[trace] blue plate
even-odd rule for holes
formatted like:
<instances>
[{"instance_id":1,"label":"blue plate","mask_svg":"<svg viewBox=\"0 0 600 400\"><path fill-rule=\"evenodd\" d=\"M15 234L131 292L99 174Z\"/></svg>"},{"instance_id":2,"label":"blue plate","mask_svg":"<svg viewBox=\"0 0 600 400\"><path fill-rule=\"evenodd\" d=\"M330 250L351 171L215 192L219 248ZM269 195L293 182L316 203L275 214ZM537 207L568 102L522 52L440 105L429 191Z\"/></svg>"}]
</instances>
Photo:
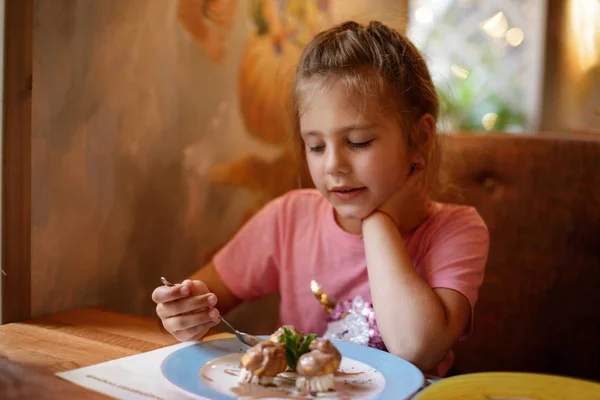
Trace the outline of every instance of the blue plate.
<instances>
[{"instance_id":1,"label":"blue plate","mask_svg":"<svg viewBox=\"0 0 600 400\"><path fill-rule=\"evenodd\" d=\"M200 371L206 363L225 356L246 351L247 347L234 338L225 339L196 343L175 351L165 358L161 366L162 371L166 379L172 384L181 390L205 398L217 400L228 400L236 398L208 386L200 376ZM425 382L424 377L419 369L407 361L380 350L347 342L333 340L343 357L363 363L379 372L383 377L385 381L383 389L375 398L382 399L403 399L408 398L422 388Z\"/></svg>"}]
</instances>

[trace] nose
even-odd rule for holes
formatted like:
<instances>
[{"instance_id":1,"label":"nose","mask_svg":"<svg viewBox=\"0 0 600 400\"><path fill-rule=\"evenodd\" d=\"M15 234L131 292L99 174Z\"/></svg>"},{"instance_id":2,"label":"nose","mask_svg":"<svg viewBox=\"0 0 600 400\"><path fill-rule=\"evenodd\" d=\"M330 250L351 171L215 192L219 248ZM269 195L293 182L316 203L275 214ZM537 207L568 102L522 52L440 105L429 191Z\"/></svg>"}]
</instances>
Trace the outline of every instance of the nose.
<instances>
[{"instance_id":1,"label":"nose","mask_svg":"<svg viewBox=\"0 0 600 400\"><path fill-rule=\"evenodd\" d=\"M338 175L344 175L350 173L350 165L347 158L344 153L343 149L338 149L330 147L327 152L326 159L326 173L333 176Z\"/></svg>"}]
</instances>

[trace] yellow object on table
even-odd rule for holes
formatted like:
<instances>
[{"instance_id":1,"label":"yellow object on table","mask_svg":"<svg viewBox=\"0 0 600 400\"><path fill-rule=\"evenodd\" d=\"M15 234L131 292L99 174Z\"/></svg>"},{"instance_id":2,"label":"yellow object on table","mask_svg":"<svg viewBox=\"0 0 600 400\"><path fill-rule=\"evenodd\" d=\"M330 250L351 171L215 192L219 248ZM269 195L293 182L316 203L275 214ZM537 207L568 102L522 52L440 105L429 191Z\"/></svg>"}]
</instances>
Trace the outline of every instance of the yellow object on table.
<instances>
[{"instance_id":1,"label":"yellow object on table","mask_svg":"<svg viewBox=\"0 0 600 400\"><path fill-rule=\"evenodd\" d=\"M540 400L600 400L600 383L572 378L552 375L530 373L508 372L485 372L460 375L443 379L425 389L416 396L413 400Z\"/></svg>"}]
</instances>

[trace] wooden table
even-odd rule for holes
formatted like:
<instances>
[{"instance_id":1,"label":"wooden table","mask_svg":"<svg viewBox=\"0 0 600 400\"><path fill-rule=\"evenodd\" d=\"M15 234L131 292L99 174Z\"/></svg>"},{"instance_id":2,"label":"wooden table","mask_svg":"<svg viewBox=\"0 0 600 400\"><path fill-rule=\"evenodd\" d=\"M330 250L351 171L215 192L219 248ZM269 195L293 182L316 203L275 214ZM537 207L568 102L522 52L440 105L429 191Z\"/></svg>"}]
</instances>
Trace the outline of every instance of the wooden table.
<instances>
[{"instance_id":1,"label":"wooden table","mask_svg":"<svg viewBox=\"0 0 600 400\"><path fill-rule=\"evenodd\" d=\"M0 399L6 400L35 398L40 399L108 399L108 397L67 382L55 376L55 372L70 370L149 351L177 343L176 339L163 330L158 320L113 312L98 308L85 308L60 313L19 323L14 323L0 326ZM28 384L20 386L24 381Z\"/></svg>"},{"instance_id":2,"label":"wooden table","mask_svg":"<svg viewBox=\"0 0 600 400\"><path fill-rule=\"evenodd\" d=\"M0 326L0 400L31 399L41 400L55 399L107 400L109 397L71 383L56 377L53 373L79 368L162 348L179 342L165 331L157 319L143 317L118 313L99 308L85 308L60 313L19 323L14 323ZM212 331L204 337L209 340L219 337L217 332Z\"/></svg>"}]
</instances>

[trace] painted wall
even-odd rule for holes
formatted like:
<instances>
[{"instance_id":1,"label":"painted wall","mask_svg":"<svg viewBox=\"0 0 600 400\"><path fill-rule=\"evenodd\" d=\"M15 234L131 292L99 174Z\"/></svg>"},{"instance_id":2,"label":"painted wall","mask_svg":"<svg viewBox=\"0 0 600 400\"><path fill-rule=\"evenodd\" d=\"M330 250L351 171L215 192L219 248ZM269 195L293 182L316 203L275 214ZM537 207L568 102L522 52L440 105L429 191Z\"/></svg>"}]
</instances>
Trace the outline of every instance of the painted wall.
<instances>
[{"instance_id":1,"label":"painted wall","mask_svg":"<svg viewBox=\"0 0 600 400\"><path fill-rule=\"evenodd\" d=\"M154 315L150 294L163 275L176 282L204 264L253 212L273 197L298 186L297 170L290 155L282 108L296 61L304 44L321 28L357 14L367 19L385 16L384 20L403 30L404 8L392 1L378 2L377 6L366 0L339 1L315 0L39 0L35 11L32 164L32 312L34 316L82 306L103 305L120 311ZM275 166L284 170L275 174Z\"/></svg>"}]
</instances>

